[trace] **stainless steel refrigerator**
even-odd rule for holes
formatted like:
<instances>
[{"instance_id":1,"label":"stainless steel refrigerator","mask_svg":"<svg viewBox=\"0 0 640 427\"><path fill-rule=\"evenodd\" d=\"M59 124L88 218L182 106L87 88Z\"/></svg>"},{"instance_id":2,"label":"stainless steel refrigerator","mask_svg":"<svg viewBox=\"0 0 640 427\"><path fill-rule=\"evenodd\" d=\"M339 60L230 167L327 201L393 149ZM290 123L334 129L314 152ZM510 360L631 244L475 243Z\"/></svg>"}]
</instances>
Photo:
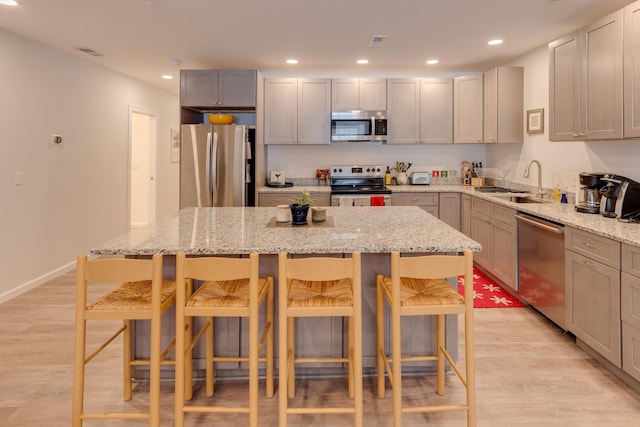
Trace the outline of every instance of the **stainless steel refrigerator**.
<instances>
[{"instance_id":1,"label":"stainless steel refrigerator","mask_svg":"<svg viewBox=\"0 0 640 427\"><path fill-rule=\"evenodd\" d=\"M196 124L181 126L180 181L180 208L197 207L254 206L254 183L252 154L255 142L255 129L245 125L216 125Z\"/></svg>"}]
</instances>

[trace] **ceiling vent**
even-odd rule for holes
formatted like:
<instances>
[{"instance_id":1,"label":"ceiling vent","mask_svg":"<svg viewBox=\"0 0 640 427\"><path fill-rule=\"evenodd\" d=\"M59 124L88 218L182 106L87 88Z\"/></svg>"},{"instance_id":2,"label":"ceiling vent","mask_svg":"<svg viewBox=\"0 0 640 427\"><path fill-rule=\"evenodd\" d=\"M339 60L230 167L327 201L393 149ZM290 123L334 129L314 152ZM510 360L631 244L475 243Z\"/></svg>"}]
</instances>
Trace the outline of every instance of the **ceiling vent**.
<instances>
[{"instance_id":1,"label":"ceiling vent","mask_svg":"<svg viewBox=\"0 0 640 427\"><path fill-rule=\"evenodd\" d=\"M373 35L371 38L371 39L368 46L374 48L379 48L382 42L387 36L385 35Z\"/></svg>"},{"instance_id":2,"label":"ceiling vent","mask_svg":"<svg viewBox=\"0 0 640 427\"><path fill-rule=\"evenodd\" d=\"M104 56L104 55L90 48L77 48L77 50L84 53L89 55L98 57L99 56Z\"/></svg>"}]
</instances>

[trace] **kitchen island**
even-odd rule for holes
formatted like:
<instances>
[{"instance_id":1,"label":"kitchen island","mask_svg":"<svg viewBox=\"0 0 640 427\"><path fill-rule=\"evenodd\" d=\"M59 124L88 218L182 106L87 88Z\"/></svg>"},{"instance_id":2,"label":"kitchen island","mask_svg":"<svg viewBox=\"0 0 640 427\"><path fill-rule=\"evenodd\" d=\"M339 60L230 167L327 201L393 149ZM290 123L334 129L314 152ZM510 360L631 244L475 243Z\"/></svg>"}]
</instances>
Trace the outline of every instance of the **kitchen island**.
<instances>
[{"instance_id":1,"label":"kitchen island","mask_svg":"<svg viewBox=\"0 0 640 427\"><path fill-rule=\"evenodd\" d=\"M389 253L395 250L405 254L457 253L467 249L477 252L482 250L481 245L419 208L411 206L386 207L361 207L357 208L327 207L325 222L297 226L275 222L276 208L237 207L221 208L187 208L139 229L130 232L91 250L91 255L121 255L133 257L147 257L159 252L167 256L165 274L170 277L173 273L173 256L180 252L196 256L218 255L242 256L254 251L261 254L260 274L272 274L277 281L277 254L284 251L294 256L323 255L343 256L354 251L362 252L363 310L363 349L365 370L372 372L376 361L375 338L375 274L389 274ZM302 323L297 329L297 342L301 354L342 355L344 326L341 319L313 319ZM247 349L240 339L247 327L240 319L231 319L227 322L216 321L216 350L228 354L245 353ZM429 319L409 319L405 332L412 337L403 340L406 346L403 351L410 352L432 347L433 328ZM148 351L146 324L138 324L136 334L136 353L143 357ZM455 317L450 317L447 340L457 350L457 323ZM173 328L168 328L165 323L163 340L169 340L173 333ZM227 369L231 376L240 366L222 365L220 369ZM200 349L196 349L195 358L198 359Z\"/></svg>"}]
</instances>

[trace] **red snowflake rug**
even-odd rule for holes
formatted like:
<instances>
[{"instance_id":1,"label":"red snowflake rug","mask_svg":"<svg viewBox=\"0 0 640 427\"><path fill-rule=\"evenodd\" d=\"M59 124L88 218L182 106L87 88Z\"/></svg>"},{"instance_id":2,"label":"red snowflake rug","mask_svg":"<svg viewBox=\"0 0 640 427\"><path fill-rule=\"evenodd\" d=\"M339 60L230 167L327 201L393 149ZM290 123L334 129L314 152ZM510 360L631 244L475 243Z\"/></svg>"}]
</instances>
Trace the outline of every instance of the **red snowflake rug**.
<instances>
[{"instance_id":1,"label":"red snowflake rug","mask_svg":"<svg viewBox=\"0 0 640 427\"><path fill-rule=\"evenodd\" d=\"M474 267L474 308L501 308L524 307L525 305L496 283L482 272ZM461 275L458 280L458 290L461 295L464 295L464 279Z\"/></svg>"}]
</instances>

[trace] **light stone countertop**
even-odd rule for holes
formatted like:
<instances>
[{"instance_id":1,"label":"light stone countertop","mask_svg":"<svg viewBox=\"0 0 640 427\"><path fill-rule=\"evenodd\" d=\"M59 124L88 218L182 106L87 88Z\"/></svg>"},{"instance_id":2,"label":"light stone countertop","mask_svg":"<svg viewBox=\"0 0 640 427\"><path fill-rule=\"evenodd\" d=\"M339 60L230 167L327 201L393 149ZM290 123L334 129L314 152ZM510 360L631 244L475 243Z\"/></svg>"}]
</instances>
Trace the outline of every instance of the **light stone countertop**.
<instances>
[{"instance_id":1,"label":"light stone countertop","mask_svg":"<svg viewBox=\"0 0 640 427\"><path fill-rule=\"evenodd\" d=\"M357 251L364 253L388 253L395 251L406 253L457 252L467 249L477 252L481 250L481 245L418 207L410 206L382 207L330 207L326 208L327 222L298 226L274 224L276 207L264 207L186 208L146 226L132 231L95 248L89 252L93 255L150 255L156 253L171 255L181 252L191 255L244 254L254 251L264 254L276 254L282 251L301 254L346 253Z\"/></svg>"},{"instance_id":2,"label":"light stone countertop","mask_svg":"<svg viewBox=\"0 0 640 427\"><path fill-rule=\"evenodd\" d=\"M436 193L443 192L456 192L464 194L468 194L515 209L520 212L531 214L545 219L592 233L640 248L640 224L627 223L611 218L606 218L598 214L589 214L576 212L573 204L561 204L550 201L546 203L516 203L502 199L498 196L506 194L482 193L475 191L474 187L457 185L397 185L389 187L393 193L414 192ZM304 187L310 191L330 191L330 186L297 186L276 190L301 191ZM260 187L259 192L270 192L271 188Z\"/></svg>"}]
</instances>

